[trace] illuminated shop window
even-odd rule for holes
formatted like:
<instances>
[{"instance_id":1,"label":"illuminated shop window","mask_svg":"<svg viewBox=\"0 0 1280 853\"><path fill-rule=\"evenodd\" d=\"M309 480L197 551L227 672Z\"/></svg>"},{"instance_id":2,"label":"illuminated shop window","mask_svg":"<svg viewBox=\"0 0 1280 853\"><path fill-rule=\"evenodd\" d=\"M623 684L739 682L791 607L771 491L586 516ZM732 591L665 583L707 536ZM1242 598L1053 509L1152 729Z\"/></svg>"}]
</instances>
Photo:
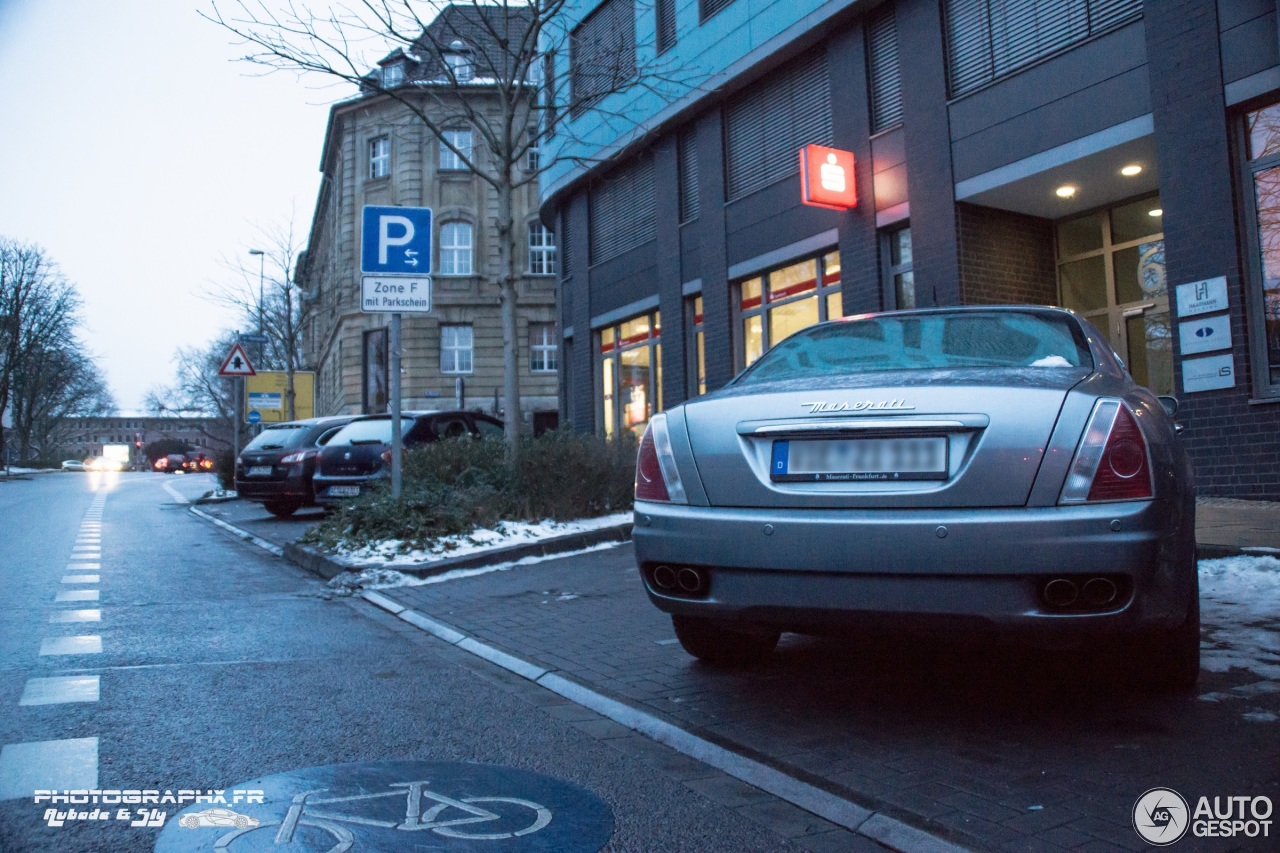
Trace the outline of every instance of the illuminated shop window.
<instances>
[{"instance_id":1,"label":"illuminated shop window","mask_svg":"<svg viewBox=\"0 0 1280 853\"><path fill-rule=\"evenodd\" d=\"M738 310L740 321L741 339L737 354L738 370L744 369L779 342L795 332L819 322L841 317L840 262L838 252L831 252L822 256L799 262L738 283Z\"/></svg>"},{"instance_id":2,"label":"illuminated shop window","mask_svg":"<svg viewBox=\"0 0 1280 853\"><path fill-rule=\"evenodd\" d=\"M661 337L659 312L654 311L599 330L600 414L605 436L612 437L628 430L639 437L653 413L662 409Z\"/></svg>"}]
</instances>

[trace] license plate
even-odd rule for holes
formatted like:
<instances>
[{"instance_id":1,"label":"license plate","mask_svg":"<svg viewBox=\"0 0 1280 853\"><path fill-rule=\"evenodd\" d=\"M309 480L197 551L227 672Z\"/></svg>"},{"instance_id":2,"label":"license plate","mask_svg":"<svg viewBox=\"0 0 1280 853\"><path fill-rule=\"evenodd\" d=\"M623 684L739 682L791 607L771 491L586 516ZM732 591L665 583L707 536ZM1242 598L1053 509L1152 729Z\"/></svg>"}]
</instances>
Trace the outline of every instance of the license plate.
<instances>
[{"instance_id":1,"label":"license plate","mask_svg":"<svg viewBox=\"0 0 1280 853\"><path fill-rule=\"evenodd\" d=\"M327 494L331 497L357 497L360 493L360 486L332 486L328 488Z\"/></svg>"},{"instance_id":2,"label":"license plate","mask_svg":"<svg viewBox=\"0 0 1280 853\"><path fill-rule=\"evenodd\" d=\"M246 476L270 476L272 473L272 466L252 466L247 469Z\"/></svg>"},{"instance_id":3,"label":"license plate","mask_svg":"<svg viewBox=\"0 0 1280 853\"><path fill-rule=\"evenodd\" d=\"M771 479L776 482L829 482L852 481L941 480L947 479L948 461L948 446L945 436L927 437L805 440L780 440L773 443L771 467Z\"/></svg>"}]
</instances>

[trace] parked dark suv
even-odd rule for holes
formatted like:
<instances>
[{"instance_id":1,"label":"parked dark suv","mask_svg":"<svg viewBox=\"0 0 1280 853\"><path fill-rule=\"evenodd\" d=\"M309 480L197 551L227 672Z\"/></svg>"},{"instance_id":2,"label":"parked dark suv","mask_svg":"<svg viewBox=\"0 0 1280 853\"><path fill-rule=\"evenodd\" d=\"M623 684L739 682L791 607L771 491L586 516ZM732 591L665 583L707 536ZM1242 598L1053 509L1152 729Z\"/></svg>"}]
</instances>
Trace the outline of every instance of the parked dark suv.
<instances>
[{"instance_id":1,"label":"parked dark suv","mask_svg":"<svg viewBox=\"0 0 1280 853\"><path fill-rule=\"evenodd\" d=\"M336 434L318 455L314 480L315 498L320 505L331 505L344 499L359 496L371 480L390 476L391 415L385 414L360 417L353 421ZM503 423L487 415L463 411L402 412L402 438L404 447L410 448L438 440L461 437L487 438L502 438Z\"/></svg>"},{"instance_id":2,"label":"parked dark suv","mask_svg":"<svg viewBox=\"0 0 1280 853\"><path fill-rule=\"evenodd\" d=\"M353 420L355 416L338 416L308 419L269 425L242 450L236 461L235 483L238 494L243 498L262 503L268 511L281 518L289 517L301 506L315 506L312 480L316 467L316 457L323 445Z\"/></svg>"}]
</instances>

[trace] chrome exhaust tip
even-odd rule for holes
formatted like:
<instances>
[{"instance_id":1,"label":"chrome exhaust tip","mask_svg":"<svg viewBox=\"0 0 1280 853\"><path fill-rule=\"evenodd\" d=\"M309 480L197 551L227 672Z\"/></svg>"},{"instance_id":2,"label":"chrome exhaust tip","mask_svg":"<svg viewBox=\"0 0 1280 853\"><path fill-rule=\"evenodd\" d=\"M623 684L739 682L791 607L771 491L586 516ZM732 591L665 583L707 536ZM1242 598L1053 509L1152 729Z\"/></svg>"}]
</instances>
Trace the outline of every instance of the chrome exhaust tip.
<instances>
[{"instance_id":1,"label":"chrome exhaust tip","mask_svg":"<svg viewBox=\"0 0 1280 853\"><path fill-rule=\"evenodd\" d=\"M1079 597L1079 592L1075 583L1065 578L1060 578L1049 581L1042 590L1042 596L1045 602L1054 607L1068 607L1075 603Z\"/></svg>"},{"instance_id":2,"label":"chrome exhaust tip","mask_svg":"<svg viewBox=\"0 0 1280 853\"><path fill-rule=\"evenodd\" d=\"M668 566L663 565L656 567L653 571L653 578L655 585L664 590L669 590L674 589L677 583L677 579L676 572Z\"/></svg>"},{"instance_id":3,"label":"chrome exhaust tip","mask_svg":"<svg viewBox=\"0 0 1280 853\"><path fill-rule=\"evenodd\" d=\"M693 568L685 567L679 570L677 577L678 583L681 590L687 593L696 593L702 590L703 584L702 574Z\"/></svg>"},{"instance_id":4,"label":"chrome exhaust tip","mask_svg":"<svg viewBox=\"0 0 1280 853\"><path fill-rule=\"evenodd\" d=\"M1090 579L1085 583L1081 592L1081 597L1085 606L1096 607L1105 606L1116 600L1118 593L1115 583L1106 578L1099 577Z\"/></svg>"}]
</instances>

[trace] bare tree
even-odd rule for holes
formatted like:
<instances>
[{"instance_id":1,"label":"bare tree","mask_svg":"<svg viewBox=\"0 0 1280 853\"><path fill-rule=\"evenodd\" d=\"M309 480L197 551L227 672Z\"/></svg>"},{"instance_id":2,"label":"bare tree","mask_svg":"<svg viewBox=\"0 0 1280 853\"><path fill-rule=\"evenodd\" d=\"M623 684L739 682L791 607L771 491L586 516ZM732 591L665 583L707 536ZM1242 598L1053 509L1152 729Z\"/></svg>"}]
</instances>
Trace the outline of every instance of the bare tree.
<instances>
[{"instance_id":1,"label":"bare tree","mask_svg":"<svg viewBox=\"0 0 1280 853\"><path fill-rule=\"evenodd\" d=\"M286 224L258 229L260 238L253 253L261 253L258 262L249 261L250 253L227 263L232 280L214 288L209 299L238 313L243 328L260 329L268 340L257 353L256 370L283 371L286 375L285 397L287 420L296 419L294 374L306 368L302 335L312 311L312 303L294 281L293 270L302 249L291 218Z\"/></svg>"},{"instance_id":2,"label":"bare tree","mask_svg":"<svg viewBox=\"0 0 1280 853\"><path fill-rule=\"evenodd\" d=\"M76 334L80 321L81 301L77 291L40 247L0 237L0 410L11 409L14 435L24 458L51 451L59 419L72 415L108 413L115 408L103 378ZM5 454L4 435L0 429L0 458Z\"/></svg>"},{"instance_id":3,"label":"bare tree","mask_svg":"<svg viewBox=\"0 0 1280 853\"><path fill-rule=\"evenodd\" d=\"M268 68L304 73L355 85L363 95L387 97L403 105L410 115L491 189L495 202L504 368L503 403L508 444L514 450L519 432L519 393L516 344L518 235L514 218L516 192L568 155L538 149L560 111L602 110L601 101L610 94L641 87L669 98L682 89L681 72L651 50L638 51L633 20L597 28L595 36L567 32L561 19L569 0L479 0L450 4L435 0L355 0L315 13L293 3L272 4L262 0L228 0L225 14L216 1L205 17L232 32L251 47L245 60ZM376 57L398 49L411 68L403 77L380 74ZM462 125L472 128L482 144L470 148L458 145L447 131ZM570 75L551 73L557 56L576 58ZM605 114L614 131L626 133L627 115Z\"/></svg>"},{"instance_id":4,"label":"bare tree","mask_svg":"<svg viewBox=\"0 0 1280 853\"><path fill-rule=\"evenodd\" d=\"M180 348L174 357L176 372L174 385L167 387L154 388L147 393L143 406L151 413L179 416L192 415L215 419L213 424L201 427L202 434L212 442L229 446L234 428L234 418L238 416L236 396L237 381L217 376L223 358L237 340L236 332L225 331L204 347Z\"/></svg>"}]
</instances>

